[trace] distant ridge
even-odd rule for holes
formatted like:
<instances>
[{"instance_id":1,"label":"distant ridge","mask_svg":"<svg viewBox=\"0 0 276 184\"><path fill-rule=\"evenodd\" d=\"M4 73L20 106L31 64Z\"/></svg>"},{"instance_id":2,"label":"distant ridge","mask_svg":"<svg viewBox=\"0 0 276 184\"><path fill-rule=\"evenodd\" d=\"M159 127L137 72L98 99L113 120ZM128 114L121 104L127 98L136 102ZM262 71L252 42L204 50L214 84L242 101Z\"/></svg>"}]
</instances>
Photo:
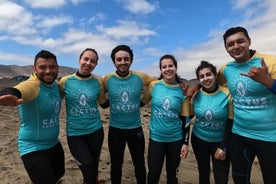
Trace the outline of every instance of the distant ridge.
<instances>
[{"instance_id":1,"label":"distant ridge","mask_svg":"<svg viewBox=\"0 0 276 184\"><path fill-rule=\"evenodd\" d=\"M30 65L25 66L11 65L0 65L0 78L13 78L19 76L30 76L33 70L32 67L34 66ZM59 78L69 74L71 74L77 71L78 69L70 67L64 66L60 66L59 71Z\"/></svg>"}]
</instances>

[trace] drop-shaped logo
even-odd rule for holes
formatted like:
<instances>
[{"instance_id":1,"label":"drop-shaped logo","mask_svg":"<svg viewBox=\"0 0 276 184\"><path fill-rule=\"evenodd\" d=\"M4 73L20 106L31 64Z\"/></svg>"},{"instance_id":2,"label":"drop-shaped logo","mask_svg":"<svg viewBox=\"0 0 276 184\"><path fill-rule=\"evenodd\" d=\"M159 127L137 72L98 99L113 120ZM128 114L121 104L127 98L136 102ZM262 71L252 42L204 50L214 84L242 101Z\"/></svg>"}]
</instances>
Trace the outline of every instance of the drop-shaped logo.
<instances>
[{"instance_id":1,"label":"drop-shaped logo","mask_svg":"<svg viewBox=\"0 0 276 184\"><path fill-rule=\"evenodd\" d=\"M129 101L129 97L127 93L127 92L124 91L121 98L122 102L125 103Z\"/></svg>"},{"instance_id":2,"label":"drop-shaped logo","mask_svg":"<svg viewBox=\"0 0 276 184\"><path fill-rule=\"evenodd\" d=\"M163 109L168 110L170 107L170 100L169 99L165 99L164 103L163 104Z\"/></svg>"},{"instance_id":3,"label":"drop-shaped logo","mask_svg":"<svg viewBox=\"0 0 276 184\"><path fill-rule=\"evenodd\" d=\"M87 103L86 97L83 93L80 97L79 103L81 104L79 105L85 106Z\"/></svg>"}]
</instances>

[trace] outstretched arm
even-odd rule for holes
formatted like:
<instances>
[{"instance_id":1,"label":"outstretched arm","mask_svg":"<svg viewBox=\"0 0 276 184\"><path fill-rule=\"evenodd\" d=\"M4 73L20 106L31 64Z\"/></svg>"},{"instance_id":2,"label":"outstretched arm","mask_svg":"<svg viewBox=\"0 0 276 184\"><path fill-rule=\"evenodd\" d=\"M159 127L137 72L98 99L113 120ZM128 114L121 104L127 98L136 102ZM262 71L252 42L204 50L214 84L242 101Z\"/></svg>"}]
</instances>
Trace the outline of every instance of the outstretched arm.
<instances>
[{"instance_id":1,"label":"outstretched arm","mask_svg":"<svg viewBox=\"0 0 276 184\"><path fill-rule=\"evenodd\" d=\"M20 104L23 103L23 99L21 99L21 95L22 96L20 91L15 88L6 88L0 91L0 105L9 106L15 106Z\"/></svg>"}]
</instances>

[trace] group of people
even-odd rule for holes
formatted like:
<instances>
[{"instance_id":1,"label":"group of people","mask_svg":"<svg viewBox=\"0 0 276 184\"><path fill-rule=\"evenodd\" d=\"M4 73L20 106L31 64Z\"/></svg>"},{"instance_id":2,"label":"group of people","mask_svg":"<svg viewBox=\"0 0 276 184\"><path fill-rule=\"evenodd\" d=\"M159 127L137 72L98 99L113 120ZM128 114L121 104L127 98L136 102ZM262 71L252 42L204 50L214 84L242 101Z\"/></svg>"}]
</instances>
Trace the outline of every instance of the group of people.
<instances>
[{"instance_id":1,"label":"group of people","mask_svg":"<svg viewBox=\"0 0 276 184\"><path fill-rule=\"evenodd\" d=\"M108 133L108 145L111 163L110 179L113 184L121 183L125 147L128 146L134 167L135 176L138 184L158 184L164 160L166 160L167 184L178 184L177 174L181 158L187 158L189 151L189 141L190 137L198 167L200 184L210 183L210 157L212 161L215 183L220 184L228 183L229 168L231 163L233 181L237 184L246 184L250 183L251 168L256 155L259 161L264 183L270 184L276 181L276 112L276 57L260 53L250 49L251 40L246 29L242 27L232 27L223 34L225 49L234 60L223 65L218 72L214 65L207 61L201 61L195 72L200 85L189 86L183 87L183 81L177 73L177 61L173 55L163 55L159 61L160 76L158 79L141 72L130 70L134 57L133 51L126 45L118 45L111 51L111 58L117 71L107 75L102 79L91 73L98 63L99 58L95 49L87 48L81 53L79 59L79 68L76 73L63 77L60 81L56 81L59 68L56 56L51 52L43 50L36 54L34 61L33 73L29 79L13 87L7 88L0 91L0 105L18 106L20 119L20 126L18 140L18 148L25 168L32 182L40 184L54 184L65 174L64 152L58 138L59 132L59 116L62 100L65 99L66 115L66 128L68 147L83 175L83 183L88 184L98 183L98 169L104 134L98 104L103 108L110 107L110 119ZM147 160L148 166L148 173L145 164L145 139L140 116L140 108L151 101L151 117L149 123L149 140ZM190 135L190 119L194 117L194 125ZM144 86L148 87L140 99Z\"/></svg>"}]
</instances>

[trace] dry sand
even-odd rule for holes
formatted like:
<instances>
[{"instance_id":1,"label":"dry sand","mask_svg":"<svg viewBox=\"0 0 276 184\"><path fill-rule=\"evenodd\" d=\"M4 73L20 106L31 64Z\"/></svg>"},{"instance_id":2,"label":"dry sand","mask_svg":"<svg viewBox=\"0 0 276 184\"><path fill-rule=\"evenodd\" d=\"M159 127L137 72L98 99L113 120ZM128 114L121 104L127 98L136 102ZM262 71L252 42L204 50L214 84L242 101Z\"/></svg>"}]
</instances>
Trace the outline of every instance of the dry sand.
<instances>
[{"instance_id":1,"label":"dry sand","mask_svg":"<svg viewBox=\"0 0 276 184\"><path fill-rule=\"evenodd\" d=\"M0 178L1 184L29 184L31 183L25 171L20 157L17 150L17 133L19 125L19 120L16 107L6 107L0 106L0 148ZM65 184L82 184L82 176L77 166L74 162L67 146L65 130L65 109L63 104L60 119L61 128L60 139L65 151L66 163L65 161L66 172L60 183ZM107 136L109 116L108 108L105 110L101 110L101 114L105 133L105 138L100 161L99 172L99 178L102 183L110 183L110 165L109 154L107 144ZM198 175L196 161L191 146L190 147L190 153L187 159L183 159L181 162L179 172L179 183L188 184L194 184L198 183ZM123 168L122 184L136 183L130 155L127 147L125 154L125 158ZM146 140L148 140L148 123L150 114L150 110L149 106L144 106L141 110L142 119ZM253 166L252 177L252 184L258 184L263 183L258 163L256 161ZM160 184L166 183L164 170L160 179ZM229 183L233 183L232 180L231 175L229 175ZM211 174L211 183L213 183L213 177ZM146 150L148 145L146 141ZM147 154L145 153L145 159Z\"/></svg>"}]
</instances>

